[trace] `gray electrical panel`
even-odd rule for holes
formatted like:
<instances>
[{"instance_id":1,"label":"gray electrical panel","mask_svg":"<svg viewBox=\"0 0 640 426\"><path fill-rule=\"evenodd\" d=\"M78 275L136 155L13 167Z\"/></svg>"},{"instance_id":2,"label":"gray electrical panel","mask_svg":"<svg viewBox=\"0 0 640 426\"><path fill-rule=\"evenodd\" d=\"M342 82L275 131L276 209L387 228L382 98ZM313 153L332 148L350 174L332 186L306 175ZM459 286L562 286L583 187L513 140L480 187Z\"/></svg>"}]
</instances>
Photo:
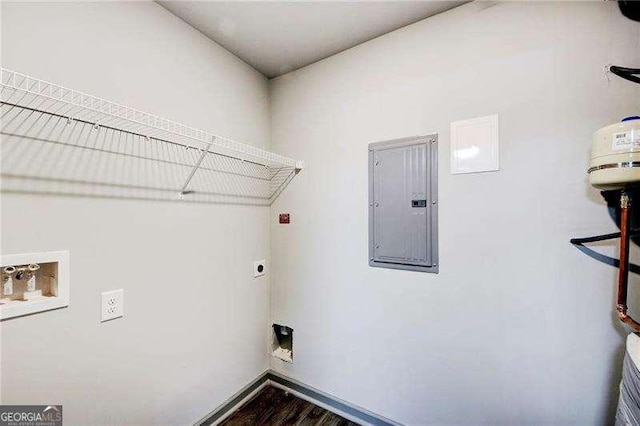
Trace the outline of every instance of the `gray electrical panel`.
<instances>
[{"instance_id":1,"label":"gray electrical panel","mask_svg":"<svg viewBox=\"0 0 640 426\"><path fill-rule=\"evenodd\" d=\"M437 222L437 134L423 136L373 143L369 145L369 262L370 266L438 273Z\"/></svg>"}]
</instances>

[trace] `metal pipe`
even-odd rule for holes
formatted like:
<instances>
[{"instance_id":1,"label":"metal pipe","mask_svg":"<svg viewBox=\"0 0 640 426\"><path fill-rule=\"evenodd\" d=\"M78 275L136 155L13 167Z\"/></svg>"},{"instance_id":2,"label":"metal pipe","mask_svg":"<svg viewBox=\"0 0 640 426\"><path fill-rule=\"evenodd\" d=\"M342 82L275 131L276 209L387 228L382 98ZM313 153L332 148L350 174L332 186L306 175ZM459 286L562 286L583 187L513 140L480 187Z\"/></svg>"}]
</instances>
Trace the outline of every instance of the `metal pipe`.
<instances>
[{"instance_id":1,"label":"metal pipe","mask_svg":"<svg viewBox=\"0 0 640 426\"><path fill-rule=\"evenodd\" d=\"M640 323L636 322L632 317L627 314L628 277L629 268L630 218L631 218L630 211L632 207L631 199L627 193L623 191L620 198L621 216L620 257L618 281L617 302L616 309L620 320L629 325L637 331L640 331Z\"/></svg>"}]
</instances>

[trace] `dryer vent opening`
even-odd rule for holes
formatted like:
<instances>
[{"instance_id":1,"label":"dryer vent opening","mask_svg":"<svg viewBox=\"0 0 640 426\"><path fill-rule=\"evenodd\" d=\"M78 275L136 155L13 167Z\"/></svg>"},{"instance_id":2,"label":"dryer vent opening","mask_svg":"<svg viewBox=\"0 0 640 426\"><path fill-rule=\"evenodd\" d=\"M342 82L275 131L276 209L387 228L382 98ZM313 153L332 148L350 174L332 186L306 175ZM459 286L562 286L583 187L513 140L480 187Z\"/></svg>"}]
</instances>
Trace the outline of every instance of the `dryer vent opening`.
<instances>
[{"instance_id":1,"label":"dryer vent opening","mask_svg":"<svg viewBox=\"0 0 640 426\"><path fill-rule=\"evenodd\" d=\"M272 355L277 358L287 362L293 362L293 328L286 326L277 324L273 324L272 327L273 332L272 335Z\"/></svg>"}]
</instances>

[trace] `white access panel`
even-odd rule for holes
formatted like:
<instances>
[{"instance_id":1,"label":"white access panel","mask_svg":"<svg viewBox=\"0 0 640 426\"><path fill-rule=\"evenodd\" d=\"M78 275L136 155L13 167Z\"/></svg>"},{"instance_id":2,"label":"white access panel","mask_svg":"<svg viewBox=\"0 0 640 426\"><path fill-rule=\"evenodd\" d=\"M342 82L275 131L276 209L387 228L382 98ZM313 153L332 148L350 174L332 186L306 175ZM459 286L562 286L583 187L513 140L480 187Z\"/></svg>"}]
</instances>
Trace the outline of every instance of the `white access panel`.
<instances>
[{"instance_id":1,"label":"white access panel","mask_svg":"<svg viewBox=\"0 0 640 426\"><path fill-rule=\"evenodd\" d=\"M451 174L457 174L496 171L499 170L499 138L498 115L492 115L490 116L480 117L451 123Z\"/></svg>"}]
</instances>

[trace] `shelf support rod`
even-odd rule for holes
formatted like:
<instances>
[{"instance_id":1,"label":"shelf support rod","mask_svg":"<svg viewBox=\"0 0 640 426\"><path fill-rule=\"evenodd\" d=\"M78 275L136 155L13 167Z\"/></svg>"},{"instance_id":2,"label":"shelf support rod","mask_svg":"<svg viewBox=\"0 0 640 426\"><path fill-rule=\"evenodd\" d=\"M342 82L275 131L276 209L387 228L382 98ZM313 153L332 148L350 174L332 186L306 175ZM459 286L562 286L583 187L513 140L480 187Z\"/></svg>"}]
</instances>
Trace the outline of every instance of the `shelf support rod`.
<instances>
[{"instance_id":1,"label":"shelf support rod","mask_svg":"<svg viewBox=\"0 0 640 426\"><path fill-rule=\"evenodd\" d=\"M215 142L215 138L213 138L212 142L208 144L205 148L201 150L201 154L200 156L187 177L185 182L182 187L179 194L180 199L183 199L185 194L186 194L190 191L186 191L186 190L193 177L203 161L206 155L209 151L210 146Z\"/></svg>"}]
</instances>

